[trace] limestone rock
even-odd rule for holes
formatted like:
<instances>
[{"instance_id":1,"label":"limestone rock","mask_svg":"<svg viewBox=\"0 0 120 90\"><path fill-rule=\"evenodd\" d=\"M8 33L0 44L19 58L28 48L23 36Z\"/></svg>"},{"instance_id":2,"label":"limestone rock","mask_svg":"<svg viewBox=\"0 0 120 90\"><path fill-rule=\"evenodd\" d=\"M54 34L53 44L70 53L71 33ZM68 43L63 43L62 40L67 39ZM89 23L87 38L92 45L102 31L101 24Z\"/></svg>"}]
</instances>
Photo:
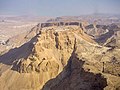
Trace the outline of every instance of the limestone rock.
<instances>
[{"instance_id":1,"label":"limestone rock","mask_svg":"<svg viewBox=\"0 0 120 90\"><path fill-rule=\"evenodd\" d=\"M110 48L102 46L101 46L94 41L90 36L86 34L80 26L71 26L55 27L51 26L53 27L36 28L39 32L28 42L27 42L20 47L12 49L7 53L1 56L0 57L0 83L2 83L2 85L0 85L0 89L3 90L41 90L39 89L48 90L77 90L81 89L90 90L99 90L106 89L106 90L119 88L120 79L119 74L119 65L117 68L117 64L120 60L120 56L119 55L120 51L117 49L110 50ZM113 71L109 70L109 66L116 69ZM114 61L113 55L116 59L114 64L110 61ZM115 83L114 80L118 80ZM105 63L103 66L103 62ZM114 72L117 71L118 73ZM103 71L104 68L104 73Z\"/></svg>"}]
</instances>

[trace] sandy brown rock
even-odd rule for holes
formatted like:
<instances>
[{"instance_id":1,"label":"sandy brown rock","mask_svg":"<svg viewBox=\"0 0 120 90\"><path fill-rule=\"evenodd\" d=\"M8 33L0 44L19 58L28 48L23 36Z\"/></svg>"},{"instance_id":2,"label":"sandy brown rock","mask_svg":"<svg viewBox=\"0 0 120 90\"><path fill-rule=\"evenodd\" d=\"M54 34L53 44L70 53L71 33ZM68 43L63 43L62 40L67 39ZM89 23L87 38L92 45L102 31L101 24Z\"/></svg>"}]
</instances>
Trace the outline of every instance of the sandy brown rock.
<instances>
[{"instance_id":1,"label":"sandy brown rock","mask_svg":"<svg viewBox=\"0 0 120 90\"><path fill-rule=\"evenodd\" d=\"M51 26L53 27L44 28L38 32L38 34L28 42L24 44L20 47L10 50L9 52L5 54L0 57L0 84L1 82L0 89L3 90L38 90L42 89L49 90L49 89L56 90L70 90L74 89L77 90L81 89L90 90L102 90L105 88L106 90L119 88L120 78L118 72L117 75L112 72L107 68L105 68L105 72L103 72L103 62L104 62L106 66L108 61L109 63L113 57L114 54L116 59L117 57L117 62L119 62L119 50L112 50L111 52L110 48L99 46L95 41L91 39L89 35L85 34L83 30L79 27L77 26L73 26L55 27ZM113 80L109 77L114 77L114 80ZM119 81L114 83L115 79ZM52 78L54 82L51 81ZM47 86L48 84L47 89L46 88L46 84ZM115 68L118 69L120 68ZM50 85L49 83L50 80ZM62 81L63 83L60 82Z\"/></svg>"}]
</instances>

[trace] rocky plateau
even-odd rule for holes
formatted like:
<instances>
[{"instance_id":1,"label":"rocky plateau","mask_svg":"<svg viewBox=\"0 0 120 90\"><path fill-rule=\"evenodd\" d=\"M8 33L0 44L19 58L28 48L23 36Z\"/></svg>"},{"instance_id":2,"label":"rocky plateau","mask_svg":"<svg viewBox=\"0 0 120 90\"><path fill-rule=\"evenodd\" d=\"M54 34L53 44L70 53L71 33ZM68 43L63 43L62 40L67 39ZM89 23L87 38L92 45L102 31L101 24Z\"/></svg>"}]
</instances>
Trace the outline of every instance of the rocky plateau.
<instances>
[{"instance_id":1,"label":"rocky plateau","mask_svg":"<svg viewBox=\"0 0 120 90\"><path fill-rule=\"evenodd\" d=\"M95 25L97 24L84 25L84 23L76 21L70 22L65 22L61 21L61 22L53 23L49 22L45 23L40 23L32 28L31 30L21 34L13 38L8 39L8 41L4 43L7 45L12 45L13 47L9 49L0 56L0 90L120 90L120 54L119 56L120 50L120 31L119 27L113 24L109 25ZM104 38L105 34L107 36Z\"/></svg>"}]
</instances>

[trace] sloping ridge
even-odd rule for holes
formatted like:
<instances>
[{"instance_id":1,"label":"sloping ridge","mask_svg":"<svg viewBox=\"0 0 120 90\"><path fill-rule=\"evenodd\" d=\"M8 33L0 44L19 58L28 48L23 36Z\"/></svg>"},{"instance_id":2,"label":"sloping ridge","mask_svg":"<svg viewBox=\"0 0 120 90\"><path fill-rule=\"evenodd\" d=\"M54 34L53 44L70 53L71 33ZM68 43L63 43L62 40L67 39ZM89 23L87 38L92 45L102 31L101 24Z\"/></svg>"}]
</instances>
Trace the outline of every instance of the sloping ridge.
<instances>
[{"instance_id":1,"label":"sloping ridge","mask_svg":"<svg viewBox=\"0 0 120 90\"><path fill-rule=\"evenodd\" d=\"M2 63L6 65L10 65L11 66L12 65L19 60L24 59L26 59L32 52L33 47L34 47L33 43L37 41L37 36L34 37L28 42L17 48L12 49L8 51L8 52L1 56L0 57L0 63Z\"/></svg>"},{"instance_id":2,"label":"sloping ridge","mask_svg":"<svg viewBox=\"0 0 120 90\"><path fill-rule=\"evenodd\" d=\"M76 86L76 90L79 88L83 89L87 89L90 88L90 90L94 90L94 89L98 88L98 90L102 90L107 84L107 82L105 78L100 74L95 74L91 72L87 71L85 71L83 67L84 63L83 59L80 59L77 57L76 48L80 48L80 49L82 53L82 50L88 48L86 49L92 48L91 46L95 47L94 46L96 43L87 35L83 32L80 28L76 29L73 28L66 31L65 30L61 31L57 31L55 28L51 28L53 29L42 30L33 38L28 42L21 46L21 47L10 50L9 52L1 56L0 57L0 84L1 82L0 89L3 90L19 90L23 89L30 90L40 90L44 85L44 90L49 80L54 78L56 77L55 82L57 78L61 80L57 80L54 85L52 81L49 81L52 83L50 87L54 90L60 88L64 90L62 87L62 85L65 87L66 84L68 86L65 88L72 90L74 86L75 88ZM82 45L85 45L89 46L90 44L90 47L82 48L81 49ZM78 78L78 82L74 84L74 77L75 79L75 83ZM68 84L74 85L69 87ZM61 82L64 82L63 85ZM84 88L83 84L84 85L86 86ZM77 45L79 42L79 46ZM5 67L8 66L8 68ZM82 80L82 81L79 80L83 79ZM83 43L85 44L80 44Z\"/></svg>"}]
</instances>

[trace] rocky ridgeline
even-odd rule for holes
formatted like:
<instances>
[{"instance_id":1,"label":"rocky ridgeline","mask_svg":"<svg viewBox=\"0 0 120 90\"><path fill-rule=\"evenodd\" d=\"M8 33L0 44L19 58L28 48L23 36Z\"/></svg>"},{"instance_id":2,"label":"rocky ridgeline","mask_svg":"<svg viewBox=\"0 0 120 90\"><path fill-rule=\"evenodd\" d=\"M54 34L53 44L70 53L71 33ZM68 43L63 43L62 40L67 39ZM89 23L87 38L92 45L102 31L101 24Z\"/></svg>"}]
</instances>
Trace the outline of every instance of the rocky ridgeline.
<instances>
[{"instance_id":1,"label":"rocky ridgeline","mask_svg":"<svg viewBox=\"0 0 120 90\"><path fill-rule=\"evenodd\" d=\"M51 22L43 23L39 23L37 26L40 28L48 27L55 26L68 26L73 25L80 26L82 29L82 23L81 22L73 21L74 22L70 21L72 22Z\"/></svg>"},{"instance_id":2,"label":"rocky ridgeline","mask_svg":"<svg viewBox=\"0 0 120 90\"><path fill-rule=\"evenodd\" d=\"M98 45L91 37L84 32L84 30L83 25L78 22L72 22L66 23L60 22L58 23L43 23L39 24L31 29L31 31L26 34L22 37L23 38L22 40L20 35L19 37L22 42L25 38L30 40L28 41L21 46L10 50L6 53L0 57L1 65L0 71L1 71L0 83L2 83L2 85L0 85L0 89L3 90L6 88L5 90L25 90L23 89L30 90L73 90L75 87L75 90L104 90L102 89L109 90L119 90L120 86L120 67L120 54L119 56L120 50L114 49L110 50L112 49L102 46ZM7 68L5 67L8 66ZM5 79L7 78L8 80Z\"/></svg>"},{"instance_id":3,"label":"rocky ridgeline","mask_svg":"<svg viewBox=\"0 0 120 90\"><path fill-rule=\"evenodd\" d=\"M23 42L27 41L31 39L38 34L41 29L47 27L53 27L51 26L55 27L56 25L56 27L63 26L70 26L74 25L75 26L79 26L82 30L84 28L82 24L83 23L77 22L47 22L45 23L40 23L32 28L30 31L23 33L19 35L14 36L11 38L10 38L7 40L3 42L1 40L0 45L2 44L7 45L8 45L8 46L12 44L12 46L15 46L13 44L15 44L16 46L17 42L20 42L18 45L22 45L21 44L21 41L23 45ZM27 40L22 40L25 39Z\"/></svg>"},{"instance_id":4,"label":"rocky ridgeline","mask_svg":"<svg viewBox=\"0 0 120 90\"><path fill-rule=\"evenodd\" d=\"M34 47L32 49L32 54L26 59L21 62L21 60L18 65L19 67L18 66L18 71L21 73L29 73L34 71L39 72L45 72L43 71L49 70L50 67L47 65L54 63L55 67L57 70L58 72L60 68L61 69L67 64L67 60L68 60L73 50L73 49L75 42L75 38L76 40L75 34L77 34L81 36L82 36L83 39L88 40L88 42L92 43L96 43L91 39L88 37L90 36L86 37L88 35L83 36L85 33L79 28L78 30L74 30L73 28L73 30L58 32L60 31L56 32L53 28L53 30L49 30L43 31L45 30L40 31L40 32L37 37L37 42L35 43L34 41ZM43 68L42 70L42 66L44 66Z\"/></svg>"},{"instance_id":5,"label":"rocky ridgeline","mask_svg":"<svg viewBox=\"0 0 120 90\"><path fill-rule=\"evenodd\" d=\"M40 89L41 88L45 85L43 89L48 90L51 88L54 90L63 87L62 89L65 87L61 86L56 86L60 84L57 84L63 82L65 83L59 85L65 85L67 89L71 87L74 88L74 86L71 86L67 85L69 78L71 79L70 83L72 84L70 85L79 84L76 88L78 88L76 90L80 87L81 89L86 88L84 89L92 88L89 90L98 89L98 88L101 90L105 87L107 86L107 82L105 78L100 74L89 73L89 71L92 72L98 73L98 72L110 74L115 76L119 76L119 63L116 63L116 61L119 62L119 57L117 53L120 51L107 51L107 48L101 47L94 42L88 35L84 33L82 29L80 27L78 28L74 28L70 29L67 31L56 31L57 28L55 28L44 30L44 29L39 32L36 37L35 40L30 41L25 47L31 48L31 50L25 52L29 53L27 56L22 58L15 62L12 69L17 71L22 74L23 73L28 73L26 74L35 73L40 74L40 77L45 77L44 79L40 78L41 85ZM58 77L53 82L47 82L49 80L56 77L57 75ZM110 61L110 60L114 60L113 57L114 55L116 60L115 63ZM106 55L102 56L102 54L104 51ZM80 82L86 83L84 84L80 84ZM102 62L105 62L104 67ZM44 83L49 83L47 84L51 86L45 86L48 85ZM92 81L91 78L95 78ZM86 85L83 88L82 85ZM82 66L83 62L85 64ZM112 67L113 68L115 69L113 71ZM74 77L77 76L77 78ZM83 77L86 76L86 78ZM68 28L70 27L65 27ZM86 81L83 80L85 79ZM75 81L78 80L77 82ZM90 86L87 85L89 84Z\"/></svg>"},{"instance_id":6,"label":"rocky ridgeline","mask_svg":"<svg viewBox=\"0 0 120 90\"><path fill-rule=\"evenodd\" d=\"M82 30L83 28L82 23L78 22L48 22L44 23L40 23L32 28L31 29L31 30L17 35L12 37L7 40L3 41L5 42L1 41L0 40L0 45L4 46L6 48L2 48L0 51L1 52L5 52L11 49L12 48L19 47L25 43L29 41L38 34L41 29L42 31L42 28L57 27L72 26L72 25L80 27Z\"/></svg>"},{"instance_id":7,"label":"rocky ridgeline","mask_svg":"<svg viewBox=\"0 0 120 90\"><path fill-rule=\"evenodd\" d=\"M83 22L75 21L70 21L68 22L53 22L39 23L39 24L35 26L29 31L13 37L8 39L8 40L4 42L4 45L10 46L10 44L13 48L17 46L18 47L31 39L39 33L39 31L43 29L43 28L47 28L46 29L50 27L60 27L69 26L67 27L72 26L77 26L81 28L83 31L84 29L84 32L91 36L92 36L93 40L94 39L99 43L100 43L104 44L106 40L114 34L113 30L111 29L118 29L118 26L114 24L108 25L96 25L92 24L88 25L84 25L84 23ZM3 44L2 41L0 44Z\"/></svg>"}]
</instances>

